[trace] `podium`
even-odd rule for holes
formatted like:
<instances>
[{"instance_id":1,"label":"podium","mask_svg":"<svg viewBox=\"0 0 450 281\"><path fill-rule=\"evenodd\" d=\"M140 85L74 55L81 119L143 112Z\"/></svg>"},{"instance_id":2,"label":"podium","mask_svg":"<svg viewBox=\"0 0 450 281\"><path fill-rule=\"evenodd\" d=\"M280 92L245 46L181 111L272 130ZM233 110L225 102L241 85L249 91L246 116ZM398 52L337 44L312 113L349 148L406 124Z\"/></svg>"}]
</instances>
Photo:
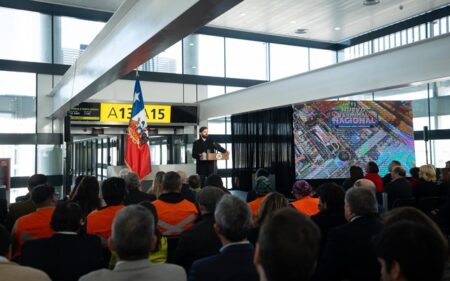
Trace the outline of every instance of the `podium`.
<instances>
[{"instance_id":1,"label":"podium","mask_svg":"<svg viewBox=\"0 0 450 281\"><path fill-rule=\"evenodd\" d=\"M228 152L224 153L219 152L215 153L206 153L203 155L202 156L200 160L207 161L216 161L225 160L229 160L229 154Z\"/></svg>"}]
</instances>

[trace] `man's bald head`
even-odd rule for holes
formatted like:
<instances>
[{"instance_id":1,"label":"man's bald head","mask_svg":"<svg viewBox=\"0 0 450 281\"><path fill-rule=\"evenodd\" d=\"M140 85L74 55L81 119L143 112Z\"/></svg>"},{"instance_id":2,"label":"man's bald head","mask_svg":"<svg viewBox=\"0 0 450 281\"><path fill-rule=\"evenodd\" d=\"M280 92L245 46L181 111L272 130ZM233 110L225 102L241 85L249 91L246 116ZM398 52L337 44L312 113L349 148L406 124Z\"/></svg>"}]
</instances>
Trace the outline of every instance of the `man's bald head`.
<instances>
[{"instance_id":1,"label":"man's bald head","mask_svg":"<svg viewBox=\"0 0 450 281\"><path fill-rule=\"evenodd\" d=\"M360 187L367 188L376 192L376 187L374 183L371 180L367 179L359 179L354 183L354 187Z\"/></svg>"}]
</instances>

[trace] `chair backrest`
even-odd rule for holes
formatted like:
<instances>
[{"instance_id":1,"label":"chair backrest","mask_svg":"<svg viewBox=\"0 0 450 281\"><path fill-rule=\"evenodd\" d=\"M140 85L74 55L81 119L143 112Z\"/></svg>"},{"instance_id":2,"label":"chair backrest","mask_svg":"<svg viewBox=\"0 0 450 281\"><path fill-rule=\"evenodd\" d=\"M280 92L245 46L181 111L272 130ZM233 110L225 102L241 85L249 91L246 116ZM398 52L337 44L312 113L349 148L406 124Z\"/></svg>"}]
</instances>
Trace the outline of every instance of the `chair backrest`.
<instances>
[{"instance_id":1,"label":"chair backrest","mask_svg":"<svg viewBox=\"0 0 450 281\"><path fill-rule=\"evenodd\" d=\"M392 209L400 207L410 206L414 207L416 202L416 199L414 197L410 197L408 198L400 198L395 200L391 208Z\"/></svg>"},{"instance_id":2,"label":"chair backrest","mask_svg":"<svg viewBox=\"0 0 450 281\"><path fill-rule=\"evenodd\" d=\"M434 210L434 209L438 208L439 204L439 197L435 196L431 196L433 197L423 197L418 199L417 206L418 208L427 214Z\"/></svg>"}]
</instances>

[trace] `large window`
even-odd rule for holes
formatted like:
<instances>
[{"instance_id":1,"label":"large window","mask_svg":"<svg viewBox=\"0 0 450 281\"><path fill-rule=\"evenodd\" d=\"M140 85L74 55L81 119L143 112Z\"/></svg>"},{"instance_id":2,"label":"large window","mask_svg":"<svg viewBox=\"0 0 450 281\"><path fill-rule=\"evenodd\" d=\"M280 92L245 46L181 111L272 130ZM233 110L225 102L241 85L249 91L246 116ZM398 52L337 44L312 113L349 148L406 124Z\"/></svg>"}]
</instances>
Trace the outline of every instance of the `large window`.
<instances>
[{"instance_id":1,"label":"large window","mask_svg":"<svg viewBox=\"0 0 450 281\"><path fill-rule=\"evenodd\" d=\"M315 49L311 48L310 51L310 70L312 70L320 68L331 65L336 63L336 53L337 52L328 50L320 49Z\"/></svg>"},{"instance_id":2,"label":"large window","mask_svg":"<svg viewBox=\"0 0 450 281\"><path fill-rule=\"evenodd\" d=\"M54 41L55 63L62 64L72 65L76 60L84 51L94 39L104 26L105 22L90 21L67 17L54 17L54 29L55 27Z\"/></svg>"},{"instance_id":3,"label":"large window","mask_svg":"<svg viewBox=\"0 0 450 281\"><path fill-rule=\"evenodd\" d=\"M260 42L236 39L226 38L226 77L247 79L268 80L268 55L267 48L268 44L264 42Z\"/></svg>"},{"instance_id":4,"label":"large window","mask_svg":"<svg viewBox=\"0 0 450 281\"><path fill-rule=\"evenodd\" d=\"M138 69L142 71L160 72L182 74L182 45L181 40L164 51L148 61L141 65Z\"/></svg>"},{"instance_id":5,"label":"large window","mask_svg":"<svg viewBox=\"0 0 450 281\"><path fill-rule=\"evenodd\" d=\"M224 38L222 37L194 34L187 37L183 40L184 74L224 77Z\"/></svg>"},{"instance_id":6,"label":"large window","mask_svg":"<svg viewBox=\"0 0 450 281\"><path fill-rule=\"evenodd\" d=\"M301 73L309 71L308 54L308 49L304 47L291 46L287 45L274 44L270 44L270 80L274 80Z\"/></svg>"},{"instance_id":7,"label":"large window","mask_svg":"<svg viewBox=\"0 0 450 281\"><path fill-rule=\"evenodd\" d=\"M0 145L0 158L11 158L11 177L22 176L29 176L35 174L35 145Z\"/></svg>"},{"instance_id":8,"label":"large window","mask_svg":"<svg viewBox=\"0 0 450 281\"><path fill-rule=\"evenodd\" d=\"M36 94L36 74L30 73L0 71L0 123L2 124L0 127L0 133L36 133L36 108L35 104Z\"/></svg>"},{"instance_id":9,"label":"large window","mask_svg":"<svg viewBox=\"0 0 450 281\"><path fill-rule=\"evenodd\" d=\"M33 12L0 7L0 36L1 40L0 47L0 59L39 62L51 63L51 16Z\"/></svg>"}]
</instances>

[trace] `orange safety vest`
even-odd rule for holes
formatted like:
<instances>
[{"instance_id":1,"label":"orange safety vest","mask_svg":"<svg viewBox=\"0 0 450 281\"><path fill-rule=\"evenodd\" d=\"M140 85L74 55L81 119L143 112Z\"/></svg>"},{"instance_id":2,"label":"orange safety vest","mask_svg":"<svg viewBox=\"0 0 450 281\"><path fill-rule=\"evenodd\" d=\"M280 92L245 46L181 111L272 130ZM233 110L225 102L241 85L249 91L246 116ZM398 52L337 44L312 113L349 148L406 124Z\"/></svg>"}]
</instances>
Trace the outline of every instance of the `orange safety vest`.
<instances>
[{"instance_id":1,"label":"orange safety vest","mask_svg":"<svg viewBox=\"0 0 450 281\"><path fill-rule=\"evenodd\" d=\"M195 205L189 201L184 199L177 203L170 203L160 200L156 200L152 202L155 207L157 211L158 217L158 227L160 231L163 235L170 236L175 236L186 230L192 226L198 215L198 211Z\"/></svg>"},{"instance_id":2,"label":"orange safety vest","mask_svg":"<svg viewBox=\"0 0 450 281\"><path fill-rule=\"evenodd\" d=\"M15 228L15 240L16 244L15 251L12 257L16 257L20 255L20 251L24 243L29 240L41 238L47 238L51 237L54 233L50 226L50 222L54 211L54 207L50 207L46 208L39 208L34 212L27 215L21 217L16 221Z\"/></svg>"},{"instance_id":3,"label":"orange safety vest","mask_svg":"<svg viewBox=\"0 0 450 281\"><path fill-rule=\"evenodd\" d=\"M310 216L317 214L319 212L318 203L319 205L319 200L318 198L314 198L310 196L305 197L290 204L295 207L298 211Z\"/></svg>"},{"instance_id":4,"label":"orange safety vest","mask_svg":"<svg viewBox=\"0 0 450 281\"><path fill-rule=\"evenodd\" d=\"M99 210L95 210L87 216L87 233L97 235L107 240L108 240L111 235L112 229L112 224L115 217L118 211L125 207L124 205L115 205L113 206L108 206L104 208Z\"/></svg>"},{"instance_id":5,"label":"orange safety vest","mask_svg":"<svg viewBox=\"0 0 450 281\"><path fill-rule=\"evenodd\" d=\"M266 196L262 196L248 203L248 205L252 213L253 218L256 218L258 214L258 211L259 207Z\"/></svg>"}]
</instances>

